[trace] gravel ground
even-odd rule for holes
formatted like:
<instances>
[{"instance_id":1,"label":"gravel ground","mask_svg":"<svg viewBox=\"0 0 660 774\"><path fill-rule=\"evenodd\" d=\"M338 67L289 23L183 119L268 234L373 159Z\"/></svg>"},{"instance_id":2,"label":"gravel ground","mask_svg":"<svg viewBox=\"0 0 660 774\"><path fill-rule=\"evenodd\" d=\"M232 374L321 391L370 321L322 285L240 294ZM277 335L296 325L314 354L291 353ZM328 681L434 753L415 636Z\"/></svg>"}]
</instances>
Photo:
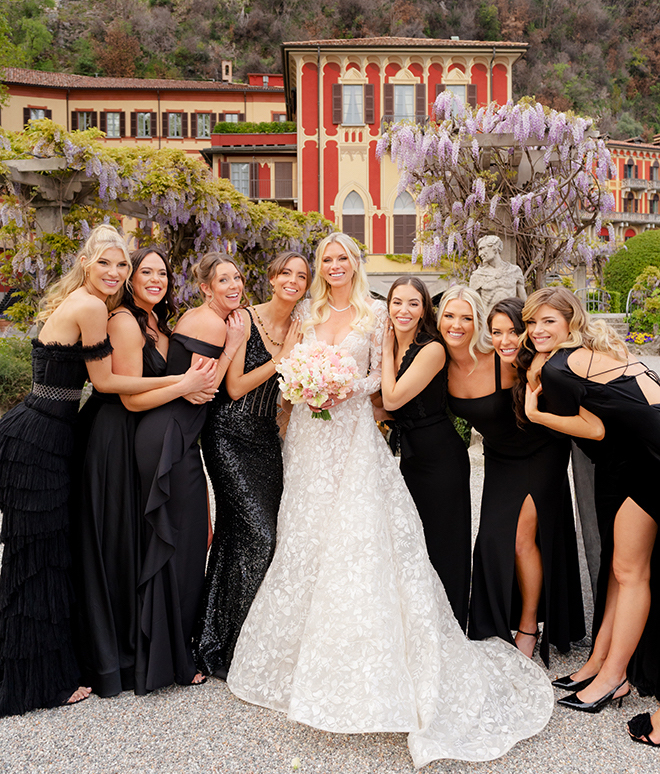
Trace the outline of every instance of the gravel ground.
<instances>
[{"instance_id":1,"label":"gravel ground","mask_svg":"<svg viewBox=\"0 0 660 774\"><path fill-rule=\"evenodd\" d=\"M327 774L403 774L414 771L403 734L332 735L290 721L279 713L245 704L230 693L224 682L213 678L200 687L172 687L141 698L128 693L107 700L94 696L79 705L52 710L43 710L0 720L0 773L5 774L179 774L287 774L291 772ZM557 707L545 731L518 744L503 758L489 763L435 762L424 771L452 774L624 774L656 774L660 769L660 751L630 742L625 729L625 720L638 712L656 710L656 701L635 695L624 700L622 710L611 706L593 717ZM564 656L551 648L550 678L573 672L587 656L583 646ZM480 444L470 449L473 466L473 518L476 529L483 470Z\"/></svg>"},{"instance_id":2,"label":"gravel ground","mask_svg":"<svg viewBox=\"0 0 660 774\"><path fill-rule=\"evenodd\" d=\"M0 720L0 773L5 774L260 774L287 774L296 770L303 774L403 774L414 771L403 734L332 735L294 723L281 714L243 703L229 692L224 682L213 678L200 687L172 687L141 698L128 693L107 700L94 696L79 705L55 710L43 710ZM630 742L625 729L625 720L638 713L657 709L653 698L639 698L634 690L621 709L611 706L595 717L557 707L545 731L518 744L505 757L489 763L435 762L423 771L459 774L656 774L660 769L660 751ZM588 642L564 656L551 648L550 679L572 672L586 659ZM481 447L477 443L470 450L472 460L473 521L476 529L483 474ZM582 580L590 619L593 610L585 572ZM652 368L660 368L660 358L644 358Z\"/></svg>"}]
</instances>

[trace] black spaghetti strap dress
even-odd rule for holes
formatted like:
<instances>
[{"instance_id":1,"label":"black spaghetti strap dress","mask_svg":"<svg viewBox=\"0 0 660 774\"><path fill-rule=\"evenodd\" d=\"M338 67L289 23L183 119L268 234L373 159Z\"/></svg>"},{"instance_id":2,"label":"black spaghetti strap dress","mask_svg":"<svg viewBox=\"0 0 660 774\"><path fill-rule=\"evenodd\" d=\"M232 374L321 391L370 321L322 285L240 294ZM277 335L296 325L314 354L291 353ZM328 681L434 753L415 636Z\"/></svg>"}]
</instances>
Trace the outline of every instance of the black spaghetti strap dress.
<instances>
[{"instance_id":1,"label":"black spaghetti strap dress","mask_svg":"<svg viewBox=\"0 0 660 774\"><path fill-rule=\"evenodd\" d=\"M274 374L266 381L235 402L230 399L223 384L211 404L201 438L204 457L215 494L216 514L214 537L210 552L205 584L203 611L197 627L194 649L197 666L205 673L226 678L240 630L272 559L275 548L277 517L283 486L282 456L277 423L278 374ZM252 315L250 333L246 345L244 371L248 372L271 360Z\"/></svg>"},{"instance_id":2,"label":"black spaghetti strap dress","mask_svg":"<svg viewBox=\"0 0 660 774\"><path fill-rule=\"evenodd\" d=\"M97 695L107 697L134 688L135 659L137 635L137 579L139 568L140 499L135 451L135 433L144 413L128 411L117 394L98 393L95 389L80 413L83 461L79 475L79 502L72 515L72 536L75 556L74 580L77 605L76 646L83 677L83 684L91 687ZM143 347L143 377L163 376L167 362L150 340Z\"/></svg>"},{"instance_id":3,"label":"black spaghetti strap dress","mask_svg":"<svg viewBox=\"0 0 660 774\"><path fill-rule=\"evenodd\" d=\"M136 693L141 694L175 683L186 685L191 683L196 673L192 652L193 627L198 616L202 597L207 549L208 523L207 487L198 441L207 413L208 404L193 405L182 397L145 414L136 431L135 448L140 480L142 521L141 528L141 568L138 580L138 636L136 662ZM222 348L175 332L171 337L167 365L167 374L181 374L189 368L193 354L214 358L221 356Z\"/></svg>"},{"instance_id":4,"label":"black spaghetti strap dress","mask_svg":"<svg viewBox=\"0 0 660 774\"><path fill-rule=\"evenodd\" d=\"M24 401L0 419L0 507L3 517L0 538L4 544L0 579L0 716L20 714L36 708L56 706L67 700L80 684L80 673L74 654L70 622L72 602L70 573L71 557L68 541L71 460L74 449L74 430L82 389L87 377L86 362L106 358L113 351L108 339L93 346L49 344L34 339L32 356L33 388Z\"/></svg>"},{"instance_id":5,"label":"black spaghetti strap dress","mask_svg":"<svg viewBox=\"0 0 660 774\"><path fill-rule=\"evenodd\" d=\"M541 373L544 403L541 407L554 414L573 417L581 405L601 418L605 426L605 438L598 442L578 438L573 439L595 464L595 489L596 509L601 542L600 572L598 576L593 628L593 639L597 635L604 613L609 575L613 552L613 531L616 514L628 496L660 524L660 496L657 489L660 476L660 404L649 404L640 387L636 376L623 373L604 384L576 375L570 368L567 360L575 349L561 349L546 362ZM660 700L660 572L660 541L656 540L651 560L651 608L643 635L628 668L629 679L642 695L654 695ZM645 369L652 379L659 380L655 372Z\"/></svg>"},{"instance_id":6,"label":"black spaghetti strap dress","mask_svg":"<svg viewBox=\"0 0 660 774\"><path fill-rule=\"evenodd\" d=\"M494 354L496 392L477 399L460 399L449 395L448 404L452 412L465 419L484 436L485 471L479 530L473 556L473 570L468 633L471 639L482 639L495 635L513 644L511 630L517 628L521 611L521 599L515 572L515 542L520 509L526 497L532 495L538 516L537 540L541 554L544 578L537 619L545 623L539 652L548 665L550 642L562 652L570 651L570 643L582 639L585 633L584 616L573 513L567 471L570 449L569 439L554 437L543 428L531 424L523 430L517 426L510 389L502 389L499 357Z\"/></svg>"},{"instance_id":7,"label":"black spaghetti strap dress","mask_svg":"<svg viewBox=\"0 0 660 774\"><path fill-rule=\"evenodd\" d=\"M447 398L447 363L425 389L405 405L392 412L396 420L394 434L401 451L400 469L421 518L429 557L444 586L453 611L464 632L467 625L470 582L471 544L470 469L468 452L446 412ZM413 342L404 355L397 376L397 380L406 372L423 346Z\"/></svg>"}]
</instances>

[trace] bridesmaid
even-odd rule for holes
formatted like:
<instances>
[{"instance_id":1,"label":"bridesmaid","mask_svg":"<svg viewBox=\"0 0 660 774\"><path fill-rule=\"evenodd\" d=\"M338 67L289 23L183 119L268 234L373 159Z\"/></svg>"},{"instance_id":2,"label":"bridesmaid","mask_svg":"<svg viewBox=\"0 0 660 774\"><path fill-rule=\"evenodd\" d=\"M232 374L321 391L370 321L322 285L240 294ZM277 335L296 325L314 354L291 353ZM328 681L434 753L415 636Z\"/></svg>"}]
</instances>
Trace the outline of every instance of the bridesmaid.
<instances>
[{"instance_id":1,"label":"bridesmaid","mask_svg":"<svg viewBox=\"0 0 660 774\"><path fill-rule=\"evenodd\" d=\"M401 448L401 471L421 518L430 560L441 579L456 618L464 632L467 627L471 555L470 469L468 451L446 413L447 391L447 357L436 328L432 301L425 283L416 277L399 277L392 285L387 299L389 319L384 338L381 388L384 408L394 415Z\"/></svg>"},{"instance_id":2,"label":"bridesmaid","mask_svg":"<svg viewBox=\"0 0 660 774\"><path fill-rule=\"evenodd\" d=\"M138 566L139 497L134 446L135 432L143 411L192 392L211 389L215 379L215 362L210 360L202 369L191 367L180 383L135 395L104 394L95 390L81 411L80 422L87 434L80 483L80 502L72 515L74 550L77 560L73 566L78 614L77 648L85 682L100 696L112 696L134 687L137 610L136 590ZM132 273L124 289L122 304L109 316L108 331L113 350L112 363L114 372L129 376L161 376L165 371L170 332L167 322L175 312L172 295L173 275L165 255L158 247L146 247L131 253Z\"/></svg>"},{"instance_id":3,"label":"bridesmaid","mask_svg":"<svg viewBox=\"0 0 660 774\"><path fill-rule=\"evenodd\" d=\"M644 694L654 693L660 699L660 557L654 547L660 515L657 484L660 473L660 378L629 354L624 343L611 328L600 321L592 322L578 299L564 288L546 288L531 295L523 309L528 332L523 345L535 354L530 370L530 383L535 388L539 371L546 411L540 412L535 402L541 388L528 389L526 409L530 419L561 431L584 406L602 420L606 432L600 444L585 448L595 462L595 493L602 549L594 625L595 641L589 660L575 673L555 681L555 685L575 691L558 702L572 709L593 713L629 693L628 678ZM578 434L568 426L563 431Z\"/></svg>"},{"instance_id":4,"label":"bridesmaid","mask_svg":"<svg viewBox=\"0 0 660 774\"><path fill-rule=\"evenodd\" d=\"M172 684L197 685L206 680L196 669L192 652L193 627L201 604L207 551L211 538L211 532L206 479L199 450L198 439L206 418L207 404L196 405L179 398L147 413L138 426L135 443L142 498L142 562L138 582L138 636L136 662L136 693L141 694ZM190 367L191 359L219 359L215 382L216 389L243 340L243 323L238 310L245 281L235 261L224 253L213 252L205 255L192 269L205 299L203 304L186 312L178 322L171 337L167 361L167 373L183 373Z\"/></svg>"},{"instance_id":5,"label":"bridesmaid","mask_svg":"<svg viewBox=\"0 0 660 774\"><path fill-rule=\"evenodd\" d=\"M283 485L282 458L276 418L279 392L276 367L300 339L300 322L293 319L293 309L312 283L308 262L298 253L287 252L278 256L268 267L268 278L273 290L272 299L267 303L241 310L246 333L245 338L228 369L224 384L210 406L207 420L202 433L202 450L215 494L216 511L215 530L206 576L202 617L198 623L194 646L196 663L202 671L225 679L241 627L272 558L275 546L277 516Z\"/></svg>"},{"instance_id":6,"label":"bridesmaid","mask_svg":"<svg viewBox=\"0 0 660 774\"><path fill-rule=\"evenodd\" d=\"M550 642L563 652L569 651L571 642L583 638L585 631L577 551L567 470L570 446L567 439L555 439L546 431L529 425L524 430L517 426L511 393L517 377L514 362L518 347L517 337L523 330L520 301L511 298L495 306L490 318L495 334L496 352L488 342L485 314L479 296L467 288L456 286L444 293L438 313L438 325L449 356L448 381L450 411L468 420L484 437L485 472L479 531L474 551L468 636L476 640L496 635L514 644L530 658L540 635L538 621L545 621L540 653L547 666ZM514 640L510 630L517 628Z\"/></svg>"},{"instance_id":7,"label":"bridesmaid","mask_svg":"<svg viewBox=\"0 0 660 774\"><path fill-rule=\"evenodd\" d=\"M32 709L80 702L89 696L90 687L78 687L80 676L71 637L69 574L71 560L67 537L69 522L70 469L76 419L82 388L87 376L100 391L134 393L179 381L181 377L158 380L113 374L107 332L108 310L116 306L130 269L126 242L112 226L102 225L93 230L70 271L50 289L38 318L44 324L33 344L33 386L25 401L0 419L0 508L3 514L1 539L4 543L0 583L0 716L24 713Z\"/></svg>"}]
</instances>

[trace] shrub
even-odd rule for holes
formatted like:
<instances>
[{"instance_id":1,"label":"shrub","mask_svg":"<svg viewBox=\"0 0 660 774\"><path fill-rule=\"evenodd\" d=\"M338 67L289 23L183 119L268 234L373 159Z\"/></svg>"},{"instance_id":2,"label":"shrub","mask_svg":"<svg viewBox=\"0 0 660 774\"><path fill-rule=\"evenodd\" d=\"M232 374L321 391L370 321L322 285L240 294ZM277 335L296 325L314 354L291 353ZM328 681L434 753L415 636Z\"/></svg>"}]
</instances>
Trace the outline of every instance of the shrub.
<instances>
[{"instance_id":1,"label":"shrub","mask_svg":"<svg viewBox=\"0 0 660 774\"><path fill-rule=\"evenodd\" d=\"M31 359L31 343L29 338L11 336L13 337L0 338L0 412L5 412L22 401L26 394L30 391L32 378Z\"/></svg>"},{"instance_id":2,"label":"shrub","mask_svg":"<svg viewBox=\"0 0 660 774\"><path fill-rule=\"evenodd\" d=\"M285 122L217 122L212 133L230 134L239 133L287 133L296 132L296 122L287 121Z\"/></svg>"},{"instance_id":3,"label":"shrub","mask_svg":"<svg viewBox=\"0 0 660 774\"><path fill-rule=\"evenodd\" d=\"M627 296L641 272L648 266L660 267L660 230L650 230L628 240L623 248L613 255L606 264L603 273L605 286L609 292L614 291L621 293L621 300L624 305Z\"/></svg>"},{"instance_id":4,"label":"shrub","mask_svg":"<svg viewBox=\"0 0 660 774\"><path fill-rule=\"evenodd\" d=\"M613 290L609 290L608 292L610 296L610 307L609 309L610 313L620 313L625 310L622 309L621 293L617 291Z\"/></svg>"}]
</instances>

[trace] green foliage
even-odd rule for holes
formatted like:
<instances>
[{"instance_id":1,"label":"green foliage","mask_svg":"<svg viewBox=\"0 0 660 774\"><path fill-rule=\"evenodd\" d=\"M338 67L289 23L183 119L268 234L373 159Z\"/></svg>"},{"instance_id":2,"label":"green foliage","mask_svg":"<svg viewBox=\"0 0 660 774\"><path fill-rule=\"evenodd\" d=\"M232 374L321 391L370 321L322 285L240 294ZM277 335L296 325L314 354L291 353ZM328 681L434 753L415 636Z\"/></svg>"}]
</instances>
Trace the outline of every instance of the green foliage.
<instances>
[{"instance_id":1,"label":"green foliage","mask_svg":"<svg viewBox=\"0 0 660 774\"><path fill-rule=\"evenodd\" d=\"M612 290L608 291L610 298L610 305L609 312L616 314L621 313L625 310L622 307L622 297L620 292Z\"/></svg>"},{"instance_id":2,"label":"green foliage","mask_svg":"<svg viewBox=\"0 0 660 774\"><path fill-rule=\"evenodd\" d=\"M609 292L614 291L619 292L624 303L637 278L647 266L660 266L660 230L649 230L627 240L624 246L608 260L603 272L604 284Z\"/></svg>"},{"instance_id":3,"label":"green foliage","mask_svg":"<svg viewBox=\"0 0 660 774\"><path fill-rule=\"evenodd\" d=\"M21 402L30 389L32 376L31 363L31 343L28 338L16 337L0 338L0 412L4 412Z\"/></svg>"},{"instance_id":4,"label":"green foliage","mask_svg":"<svg viewBox=\"0 0 660 774\"><path fill-rule=\"evenodd\" d=\"M498 7L490 0L482 0L477 8L476 19L481 29L484 40L491 40L495 41L501 39L501 28Z\"/></svg>"},{"instance_id":5,"label":"green foliage","mask_svg":"<svg viewBox=\"0 0 660 774\"><path fill-rule=\"evenodd\" d=\"M283 122L217 122L212 133L221 134L263 133L273 133L275 134L296 132L296 122L289 121Z\"/></svg>"},{"instance_id":6,"label":"green foliage","mask_svg":"<svg viewBox=\"0 0 660 774\"><path fill-rule=\"evenodd\" d=\"M465 444L466 448L469 448L471 443L472 427L466 419L454 416L451 412L447 411L448 414L457 432Z\"/></svg>"},{"instance_id":7,"label":"green foliage","mask_svg":"<svg viewBox=\"0 0 660 774\"><path fill-rule=\"evenodd\" d=\"M413 262L411 254L385 254L386 259L400 263L408 264ZM418 255L415 262L421 264L422 260L421 255Z\"/></svg>"}]
</instances>

